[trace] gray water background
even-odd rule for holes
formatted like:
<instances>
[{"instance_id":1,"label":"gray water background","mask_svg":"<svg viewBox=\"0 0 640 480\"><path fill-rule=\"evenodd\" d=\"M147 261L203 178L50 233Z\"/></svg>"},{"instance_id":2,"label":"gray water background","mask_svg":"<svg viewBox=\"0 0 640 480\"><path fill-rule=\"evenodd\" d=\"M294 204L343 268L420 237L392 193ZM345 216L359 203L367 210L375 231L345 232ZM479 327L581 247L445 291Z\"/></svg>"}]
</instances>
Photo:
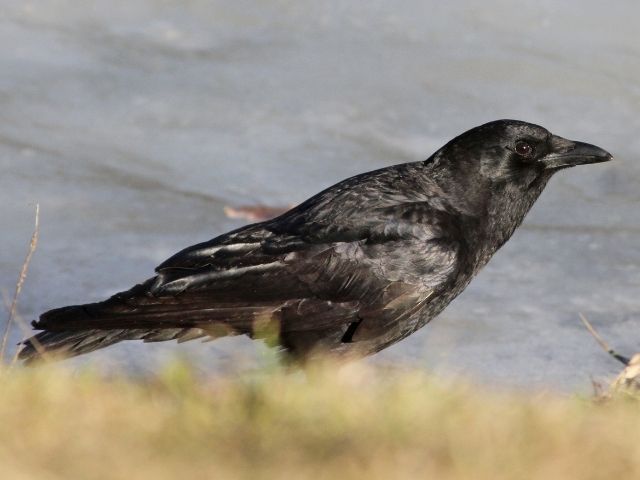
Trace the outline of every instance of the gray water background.
<instances>
[{"instance_id":1,"label":"gray water background","mask_svg":"<svg viewBox=\"0 0 640 480\"><path fill-rule=\"evenodd\" d=\"M577 319L582 311L609 342L627 354L640 350L640 48L639 2L473 1L448 2L336 1L67 1L18 2L0 1L0 288L11 294L31 236L35 201L41 204L41 237L20 301L20 315L29 320L51 307L99 300L149 277L158 263L181 248L210 238L242 224L224 217L224 205L295 203L348 176L387 165L425 159L446 141L470 127L498 118L517 118L541 124L559 135L598 144L615 154L615 163L566 170L554 178L518 232L456 301L425 329L367 361L426 369L439 375L461 375L486 384L571 390L588 390L591 376L606 380L621 367L602 352ZM242 337L206 343L123 344L74 361L76 365L95 363L107 371L149 372L176 354L194 361L202 371L223 372L253 369L264 359L263 347Z\"/></svg>"}]
</instances>

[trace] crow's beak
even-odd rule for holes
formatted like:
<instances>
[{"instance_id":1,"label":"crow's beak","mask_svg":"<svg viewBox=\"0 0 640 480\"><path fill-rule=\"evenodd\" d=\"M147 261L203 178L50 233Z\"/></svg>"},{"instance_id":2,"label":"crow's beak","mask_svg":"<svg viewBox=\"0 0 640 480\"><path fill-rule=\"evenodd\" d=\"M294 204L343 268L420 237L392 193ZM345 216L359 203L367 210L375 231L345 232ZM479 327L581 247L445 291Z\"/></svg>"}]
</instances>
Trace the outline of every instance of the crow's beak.
<instances>
[{"instance_id":1,"label":"crow's beak","mask_svg":"<svg viewBox=\"0 0 640 480\"><path fill-rule=\"evenodd\" d=\"M611 154L599 147L590 144L568 140L554 135L551 140L552 151L539 160L549 169L556 169L570 167L578 165L605 162L613 158Z\"/></svg>"}]
</instances>

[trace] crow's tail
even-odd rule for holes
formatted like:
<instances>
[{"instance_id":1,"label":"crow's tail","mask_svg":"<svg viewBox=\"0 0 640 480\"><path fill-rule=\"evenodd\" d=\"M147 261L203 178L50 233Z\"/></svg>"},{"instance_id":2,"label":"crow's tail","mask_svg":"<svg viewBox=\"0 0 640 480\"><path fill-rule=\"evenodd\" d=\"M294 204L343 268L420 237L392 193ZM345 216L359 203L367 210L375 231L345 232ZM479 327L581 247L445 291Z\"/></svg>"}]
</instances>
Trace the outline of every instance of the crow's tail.
<instances>
[{"instance_id":1,"label":"crow's tail","mask_svg":"<svg viewBox=\"0 0 640 480\"><path fill-rule=\"evenodd\" d=\"M112 345L122 340L128 339L128 332L124 330L109 331L99 330L86 330L82 331L43 331L23 342L23 346L19 354L19 358L28 364L42 360L75 356Z\"/></svg>"},{"instance_id":2,"label":"crow's tail","mask_svg":"<svg viewBox=\"0 0 640 480\"><path fill-rule=\"evenodd\" d=\"M43 331L24 341L18 357L28 364L44 359L76 356L109 346L124 340L141 340L148 342L175 340L181 342L197 338L222 336L226 333L209 328L205 331L199 327L199 322L206 313L201 309L190 310L183 305L176 304L177 300L156 298L149 294L149 288L154 278L125 292L120 293L103 302L65 307L51 310L43 314L38 321L32 322L33 327Z\"/></svg>"},{"instance_id":3,"label":"crow's tail","mask_svg":"<svg viewBox=\"0 0 640 480\"><path fill-rule=\"evenodd\" d=\"M124 329L102 330L97 329L61 331L43 331L23 342L23 346L19 354L19 358L28 364L44 360L73 357L109 346L125 340L142 340L146 342L153 342L171 340L177 340L181 342L197 338L211 336L209 332L196 328L166 328L164 329Z\"/></svg>"}]
</instances>

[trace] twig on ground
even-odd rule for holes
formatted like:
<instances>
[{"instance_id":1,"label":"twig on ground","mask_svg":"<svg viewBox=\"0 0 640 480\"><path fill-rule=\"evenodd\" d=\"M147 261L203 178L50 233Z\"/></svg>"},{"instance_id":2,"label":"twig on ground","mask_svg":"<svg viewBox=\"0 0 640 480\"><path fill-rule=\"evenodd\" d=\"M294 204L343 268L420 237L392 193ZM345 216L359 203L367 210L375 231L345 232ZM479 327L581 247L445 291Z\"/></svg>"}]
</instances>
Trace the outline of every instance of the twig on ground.
<instances>
[{"instance_id":1,"label":"twig on ground","mask_svg":"<svg viewBox=\"0 0 640 480\"><path fill-rule=\"evenodd\" d=\"M17 281L13 298L9 310L9 316L5 325L0 346L0 362L4 361L5 350L7 342L11 329L12 324L16 315L18 299L27 275L28 268L32 257L36 249L39 235L39 204L36 204L35 215L35 222L34 231L31 238L29 249L24 261Z\"/></svg>"},{"instance_id":2,"label":"twig on ground","mask_svg":"<svg viewBox=\"0 0 640 480\"><path fill-rule=\"evenodd\" d=\"M608 344L597 332L591 324L582 313L579 313L579 316L585 326L601 347L609 354L614 358L619 361L625 365L629 365L630 359L624 356L619 354L612 349Z\"/></svg>"}]
</instances>

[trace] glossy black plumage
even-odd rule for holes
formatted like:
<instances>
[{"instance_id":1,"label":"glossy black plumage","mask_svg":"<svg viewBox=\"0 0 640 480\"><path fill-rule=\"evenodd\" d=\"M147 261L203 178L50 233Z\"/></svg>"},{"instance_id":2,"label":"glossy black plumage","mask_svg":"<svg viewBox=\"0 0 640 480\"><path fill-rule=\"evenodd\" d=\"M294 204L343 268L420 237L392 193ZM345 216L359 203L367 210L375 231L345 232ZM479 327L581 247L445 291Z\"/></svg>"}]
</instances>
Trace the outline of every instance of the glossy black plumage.
<instances>
[{"instance_id":1,"label":"glossy black plumage","mask_svg":"<svg viewBox=\"0 0 640 480\"><path fill-rule=\"evenodd\" d=\"M397 165L352 177L329 188L273 220L250 225L183 250L157 267L156 276L103 302L51 310L42 315L34 327L44 331L26 341L20 357L31 362L45 352L79 355L123 340L140 339L145 341L184 340L233 334L259 335L261 331L277 329L276 342L295 358L305 358L318 351L342 355L364 355L376 352L416 331L438 314L465 286L515 230L556 171L573 165L610 160L611 155L597 147L556 137L540 126L509 120L501 120L476 127L449 142L426 161Z\"/></svg>"}]
</instances>

